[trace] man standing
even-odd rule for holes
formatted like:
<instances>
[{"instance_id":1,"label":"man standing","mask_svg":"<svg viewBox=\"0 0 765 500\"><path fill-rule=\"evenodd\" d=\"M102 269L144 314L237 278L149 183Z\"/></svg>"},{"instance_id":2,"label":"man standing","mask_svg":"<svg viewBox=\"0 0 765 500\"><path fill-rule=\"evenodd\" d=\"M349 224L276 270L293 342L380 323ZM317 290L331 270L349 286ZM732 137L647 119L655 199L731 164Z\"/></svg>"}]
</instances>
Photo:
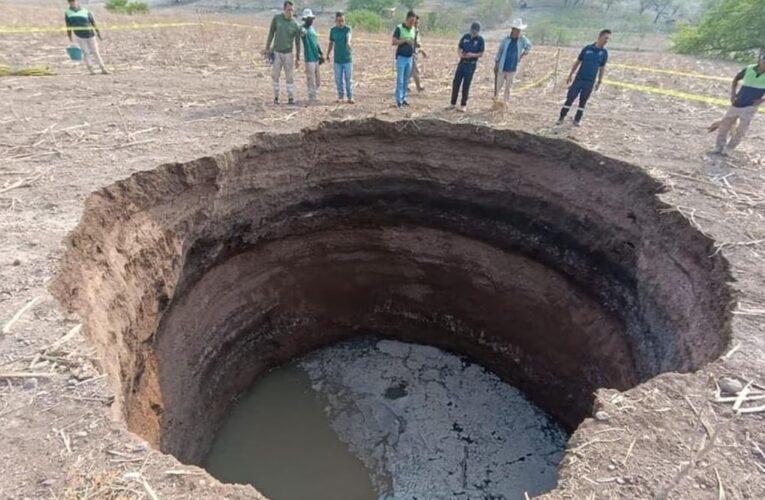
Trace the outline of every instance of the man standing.
<instances>
[{"instance_id":1,"label":"man standing","mask_svg":"<svg viewBox=\"0 0 765 500\"><path fill-rule=\"evenodd\" d=\"M337 12L335 16L335 26L331 28L329 36L330 40L327 53L327 61L334 54L334 71L339 103L342 103L346 96L349 104L354 104L353 91L352 74L353 70L352 61L352 28L346 25L345 16L343 12Z\"/></svg>"},{"instance_id":2,"label":"man standing","mask_svg":"<svg viewBox=\"0 0 765 500\"><path fill-rule=\"evenodd\" d=\"M608 52L605 47L609 40L611 33L607 28L600 32L596 42L586 46L582 49L567 78L566 83L570 85L565 102L560 112L558 124L562 124L574 101L579 97L579 105L574 118L574 124L579 127L588 100L593 90L597 91L602 83L608 58ZM572 77L576 71L576 77L572 82Z\"/></svg>"},{"instance_id":3,"label":"man standing","mask_svg":"<svg viewBox=\"0 0 765 500\"><path fill-rule=\"evenodd\" d=\"M749 65L738 73L732 81L731 96L731 106L718 126L718 132L715 149L711 150L713 154L724 154L735 149L744 137L760 105L765 103L765 51L760 56L758 64ZM728 142L729 133L738 120L738 126ZM739 83L744 80L740 90L737 90Z\"/></svg>"},{"instance_id":4,"label":"man standing","mask_svg":"<svg viewBox=\"0 0 765 500\"><path fill-rule=\"evenodd\" d=\"M466 110L471 82L477 67L478 59L483 55L485 48L484 39L479 35L480 31L480 24L477 22L473 22L470 28L470 33L464 35L460 40L458 46L458 52L460 59L455 74L452 85L451 108L456 106L461 85L462 87L462 94L460 110L464 112Z\"/></svg>"},{"instance_id":5,"label":"man standing","mask_svg":"<svg viewBox=\"0 0 765 500\"><path fill-rule=\"evenodd\" d=\"M311 9L305 8L302 16L304 23L302 30L306 78L308 94L309 104L315 104L317 101L317 95L320 85L319 66L323 59L319 43L318 36L313 26L315 17Z\"/></svg>"},{"instance_id":6,"label":"man standing","mask_svg":"<svg viewBox=\"0 0 765 500\"><path fill-rule=\"evenodd\" d=\"M420 17L416 15L415 20L415 28L414 51L412 61L411 80L414 80L418 92L424 91L424 87L421 84L418 60L420 55L422 55L422 59L427 58L427 54L421 48L421 44ZM410 84L407 81L407 86ZM406 92L409 92L408 88Z\"/></svg>"},{"instance_id":7,"label":"man standing","mask_svg":"<svg viewBox=\"0 0 765 500\"><path fill-rule=\"evenodd\" d=\"M275 105L279 103L280 87L279 82L282 69L284 69L289 104L294 104L294 69L299 67L300 56L300 27L294 18L294 6L292 1L288 0L283 3L283 13L274 16L271 23L265 49L266 53L272 55L273 64L272 75ZM294 64L292 53L295 49Z\"/></svg>"},{"instance_id":8,"label":"man standing","mask_svg":"<svg viewBox=\"0 0 765 500\"><path fill-rule=\"evenodd\" d=\"M522 35L522 30L526 29L527 25L523 24L522 18L514 19L511 25L511 33L501 42L495 58L495 65L494 69L495 77L495 86L494 99L498 98L500 90L504 87L504 102L508 103L511 89L519 65L521 61L531 50L532 46L528 39Z\"/></svg>"},{"instance_id":9,"label":"man standing","mask_svg":"<svg viewBox=\"0 0 765 500\"><path fill-rule=\"evenodd\" d=\"M396 27L392 39L392 45L397 47L396 54L396 88L395 92L396 104L398 108L409 105L407 101L407 84L411 73L416 29L414 25L416 17L416 14L412 11L408 11L405 22Z\"/></svg>"},{"instance_id":10,"label":"man standing","mask_svg":"<svg viewBox=\"0 0 765 500\"><path fill-rule=\"evenodd\" d=\"M102 74L108 74L100 55L96 35L100 41L102 38L91 12L84 8L80 7L76 0L68 0L69 7L65 13L65 21L67 29L67 35L70 43L74 42L72 36L74 32L79 46L83 53L83 59L90 73L96 74L91 63L94 56L101 70Z\"/></svg>"}]
</instances>

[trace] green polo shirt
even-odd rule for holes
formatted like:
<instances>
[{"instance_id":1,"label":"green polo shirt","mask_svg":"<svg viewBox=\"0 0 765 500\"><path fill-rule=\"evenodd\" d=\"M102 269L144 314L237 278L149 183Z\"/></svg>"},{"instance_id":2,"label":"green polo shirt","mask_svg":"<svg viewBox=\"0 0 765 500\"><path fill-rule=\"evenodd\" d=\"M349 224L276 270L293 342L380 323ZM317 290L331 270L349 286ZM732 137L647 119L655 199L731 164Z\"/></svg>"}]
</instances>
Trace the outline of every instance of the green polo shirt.
<instances>
[{"instance_id":1,"label":"green polo shirt","mask_svg":"<svg viewBox=\"0 0 765 500\"><path fill-rule=\"evenodd\" d=\"M291 53L296 46L299 51L300 47L300 37L301 29L297 22L294 18L290 20L285 19L284 14L279 14L273 17L270 27L267 42L267 48L275 52L284 53Z\"/></svg>"},{"instance_id":2,"label":"green polo shirt","mask_svg":"<svg viewBox=\"0 0 765 500\"><path fill-rule=\"evenodd\" d=\"M334 62L337 64L346 64L352 62L352 54L349 45L349 40L351 39L352 31L351 27L346 25L342 28L335 26L331 28L329 35L330 41L334 43Z\"/></svg>"}]
</instances>

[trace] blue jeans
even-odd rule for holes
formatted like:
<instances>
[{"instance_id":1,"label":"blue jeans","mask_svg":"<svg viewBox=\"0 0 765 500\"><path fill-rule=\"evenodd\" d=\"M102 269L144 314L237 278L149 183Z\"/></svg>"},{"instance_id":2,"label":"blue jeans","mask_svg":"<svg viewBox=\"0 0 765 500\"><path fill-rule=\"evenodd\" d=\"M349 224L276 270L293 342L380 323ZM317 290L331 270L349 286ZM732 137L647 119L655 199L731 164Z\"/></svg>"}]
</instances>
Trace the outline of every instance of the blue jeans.
<instances>
[{"instance_id":1,"label":"blue jeans","mask_svg":"<svg viewBox=\"0 0 765 500\"><path fill-rule=\"evenodd\" d=\"M395 92L396 104L400 106L407 99L407 84L411 75L412 65L412 57L397 56L396 61L396 90Z\"/></svg>"},{"instance_id":2,"label":"blue jeans","mask_svg":"<svg viewBox=\"0 0 765 500\"><path fill-rule=\"evenodd\" d=\"M335 80L339 99L343 99L346 95L348 99L352 99L353 95L352 90L352 77L353 67L351 62L339 64L335 62L334 67Z\"/></svg>"}]
</instances>

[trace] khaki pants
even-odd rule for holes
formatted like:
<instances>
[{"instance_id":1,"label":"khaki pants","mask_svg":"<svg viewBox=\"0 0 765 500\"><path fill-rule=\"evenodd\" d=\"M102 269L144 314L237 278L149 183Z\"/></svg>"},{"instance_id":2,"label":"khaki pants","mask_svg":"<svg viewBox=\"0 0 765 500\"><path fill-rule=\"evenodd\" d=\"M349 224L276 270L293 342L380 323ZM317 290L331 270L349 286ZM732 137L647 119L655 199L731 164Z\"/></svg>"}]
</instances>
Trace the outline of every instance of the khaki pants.
<instances>
[{"instance_id":1,"label":"khaki pants","mask_svg":"<svg viewBox=\"0 0 765 500\"><path fill-rule=\"evenodd\" d=\"M725 149L727 141L727 148L731 150L735 149L744 137L757 111L758 106L740 107L731 106L722 120L719 124L716 147L719 150ZM728 135L738 120L738 125L728 141Z\"/></svg>"},{"instance_id":2,"label":"khaki pants","mask_svg":"<svg viewBox=\"0 0 765 500\"><path fill-rule=\"evenodd\" d=\"M75 35L79 46L83 54L83 60L86 66L91 73L94 73L93 67L93 59L94 57L102 72L107 72L99 52L98 44L96 36L88 38L81 38Z\"/></svg>"},{"instance_id":3,"label":"khaki pants","mask_svg":"<svg viewBox=\"0 0 765 500\"><path fill-rule=\"evenodd\" d=\"M504 88L504 101L508 103L510 96L510 92L513 85L514 79L516 72L498 72L497 76L495 99L499 96L500 91Z\"/></svg>"},{"instance_id":4,"label":"khaki pants","mask_svg":"<svg viewBox=\"0 0 765 500\"><path fill-rule=\"evenodd\" d=\"M422 89L420 78L420 74L418 60L419 56L416 52L412 58L412 68L410 78L412 81L413 79L418 90Z\"/></svg>"},{"instance_id":5,"label":"khaki pants","mask_svg":"<svg viewBox=\"0 0 765 500\"><path fill-rule=\"evenodd\" d=\"M294 61L292 53L285 53L275 52L272 70L272 77L274 97L278 99L280 92L280 87L279 85L282 69L284 70L286 82L286 87L288 98L293 99L294 97Z\"/></svg>"},{"instance_id":6,"label":"khaki pants","mask_svg":"<svg viewBox=\"0 0 765 500\"><path fill-rule=\"evenodd\" d=\"M306 78L309 101L317 101L318 90L320 86L320 79L319 68L320 66L318 62L306 62L305 65Z\"/></svg>"}]
</instances>

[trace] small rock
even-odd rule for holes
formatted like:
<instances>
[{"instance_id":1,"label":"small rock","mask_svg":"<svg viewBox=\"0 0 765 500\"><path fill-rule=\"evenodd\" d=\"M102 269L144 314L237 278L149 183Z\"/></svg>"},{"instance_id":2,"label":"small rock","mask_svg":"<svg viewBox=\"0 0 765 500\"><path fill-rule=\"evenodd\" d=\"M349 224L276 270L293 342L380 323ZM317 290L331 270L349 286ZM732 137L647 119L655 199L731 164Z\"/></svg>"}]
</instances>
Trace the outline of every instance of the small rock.
<instances>
[{"instance_id":1,"label":"small rock","mask_svg":"<svg viewBox=\"0 0 765 500\"><path fill-rule=\"evenodd\" d=\"M133 446L131 451L135 453L144 452L148 450L148 448L147 444L142 442L137 444Z\"/></svg>"},{"instance_id":2,"label":"small rock","mask_svg":"<svg viewBox=\"0 0 765 500\"><path fill-rule=\"evenodd\" d=\"M595 416L596 420L601 421L605 421L610 419L610 416L604 411L599 411L595 413Z\"/></svg>"},{"instance_id":3,"label":"small rock","mask_svg":"<svg viewBox=\"0 0 765 500\"><path fill-rule=\"evenodd\" d=\"M723 377L717 381L722 393L727 394L736 394L743 390L743 384L738 380L733 378L727 377Z\"/></svg>"},{"instance_id":4,"label":"small rock","mask_svg":"<svg viewBox=\"0 0 765 500\"><path fill-rule=\"evenodd\" d=\"M22 385L24 389L29 390L35 389L38 387L38 383L39 383L37 378L27 378L23 381Z\"/></svg>"},{"instance_id":5,"label":"small rock","mask_svg":"<svg viewBox=\"0 0 765 500\"><path fill-rule=\"evenodd\" d=\"M617 484L619 484L621 485L625 483L625 480L623 478L619 477L616 480Z\"/></svg>"},{"instance_id":6,"label":"small rock","mask_svg":"<svg viewBox=\"0 0 765 500\"><path fill-rule=\"evenodd\" d=\"M609 464L608 466L608 470L610 471L614 471L616 468L617 467L613 464Z\"/></svg>"},{"instance_id":7,"label":"small rock","mask_svg":"<svg viewBox=\"0 0 765 500\"><path fill-rule=\"evenodd\" d=\"M76 435L74 436L78 437L83 438L88 436L88 433L85 431L80 431L74 434Z\"/></svg>"},{"instance_id":8,"label":"small rock","mask_svg":"<svg viewBox=\"0 0 765 500\"><path fill-rule=\"evenodd\" d=\"M18 259L14 259L12 263L13 266L17 266L21 265L21 261Z\"/></svg>"}]
</instances>

